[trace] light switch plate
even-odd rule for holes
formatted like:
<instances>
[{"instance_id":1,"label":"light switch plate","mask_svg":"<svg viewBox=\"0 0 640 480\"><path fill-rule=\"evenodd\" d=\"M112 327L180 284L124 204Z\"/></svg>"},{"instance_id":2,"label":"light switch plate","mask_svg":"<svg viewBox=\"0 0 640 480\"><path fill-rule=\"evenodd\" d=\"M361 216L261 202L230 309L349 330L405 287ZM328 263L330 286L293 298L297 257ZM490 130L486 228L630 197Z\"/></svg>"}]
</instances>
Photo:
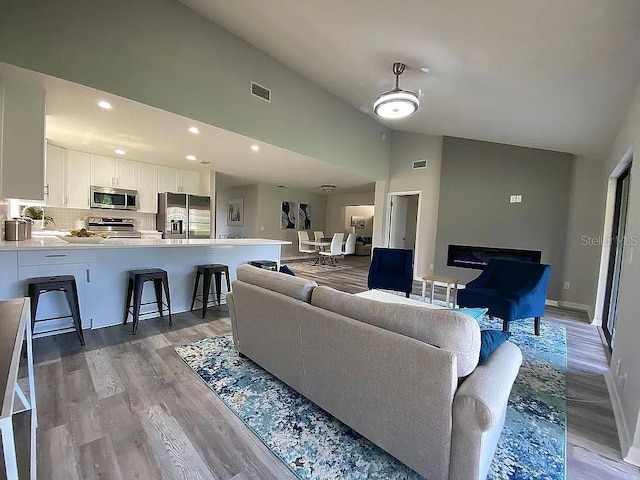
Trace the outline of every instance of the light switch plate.
<instances>
[{"instance_id":1,"label":"light switch plate","mask_svg":"<svg viewBox=\"0 0 640 480\"><path fill-rule=\"evenodd\" d=\"M516 198L516 203L521 203L522 201L522 195L517 195Z\"/></svg>"},{"instance_id":2,"label":"light switch plate","mask_svg":"<svg viewBox=\"0 0 640 480\"><path fill-rule=\"evenodd\" d=\"M516 200L517 196L515 195L511 195L510 198L510 203L516 203Z\"/></svg>"}]
</instances>

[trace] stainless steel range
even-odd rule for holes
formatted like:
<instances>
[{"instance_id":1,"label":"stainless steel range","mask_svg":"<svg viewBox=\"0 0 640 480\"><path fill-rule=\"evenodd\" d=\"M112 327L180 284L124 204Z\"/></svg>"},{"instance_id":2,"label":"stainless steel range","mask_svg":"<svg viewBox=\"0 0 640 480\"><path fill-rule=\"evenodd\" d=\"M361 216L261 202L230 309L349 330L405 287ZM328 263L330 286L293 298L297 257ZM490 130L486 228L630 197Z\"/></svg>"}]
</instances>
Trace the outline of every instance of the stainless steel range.
<instances>
[{"instance_id":1,"label":"stainless steel range","mask_svg":"<svg viewBox=\"0 0 640 480\"><path fill-rule=\"evenodd\" d=\"M99 233L106 233L109 238L141 238L141 233L135 229L135 224L134 219L107 217L90 217L87 222L87 229Z\"/></svg>"}]
</instances>

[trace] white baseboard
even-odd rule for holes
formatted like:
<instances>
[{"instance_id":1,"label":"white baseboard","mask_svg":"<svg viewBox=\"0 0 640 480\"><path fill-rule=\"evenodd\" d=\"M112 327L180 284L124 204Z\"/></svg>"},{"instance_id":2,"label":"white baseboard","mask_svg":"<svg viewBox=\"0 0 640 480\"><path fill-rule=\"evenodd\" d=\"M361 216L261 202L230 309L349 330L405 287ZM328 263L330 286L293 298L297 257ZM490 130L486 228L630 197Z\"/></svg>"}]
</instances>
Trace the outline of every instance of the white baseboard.
<instances>
[{"instance_id":1,"label":"white baseboard","mask_svg":"<svg viewBox=\"0 0 640 480\"><path fill-rule=\"evenodd\" d=\"M610 369L607 369L604 375L607 388L611 401L621 447L622 456L624 461L636 465L640 465L640 452L636 446L632 448L630 435L627 423L625 418L617 388L616 381Z\"/></svg>"},{"instance_id":2,"label":"white baseboard","mask_svg":"<svg viewBox=\"0 0 640 480\"><path fill-rule=\"evenodd\" d=\"M591 322L593 319L593 311L590 305L572 302L567 301L546 299L545 301L545 305L558 307L562 307L577 310L583 311L587 313Z\"/></svg>"}]
</instances>

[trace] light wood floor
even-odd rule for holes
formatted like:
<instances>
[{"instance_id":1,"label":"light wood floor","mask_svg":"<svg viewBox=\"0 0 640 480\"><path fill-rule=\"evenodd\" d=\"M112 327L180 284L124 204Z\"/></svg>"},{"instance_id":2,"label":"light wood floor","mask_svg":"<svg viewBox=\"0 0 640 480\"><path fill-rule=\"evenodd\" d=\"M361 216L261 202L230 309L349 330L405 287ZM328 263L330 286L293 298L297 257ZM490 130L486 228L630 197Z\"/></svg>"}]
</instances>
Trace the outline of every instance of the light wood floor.
<instances>
[{"instance_id":1,"label":"light wood floor","mask_svg":"<svg viewBox=\"0 0 640 480\"><path fill-rule=\"evenodd\" d=\"M86 346L81 348L74 334L35 340L36 382L39 413L38 446L38 474L41 479L236 479L281 479L294 478L287 468L251 433L175 354L173 346L230 331L227 309L220 307L211 309L205 320L189 313L174 316L174 327L170 329L162 318L142 321L135 337L131 335L131 326L118 326L85 332ZM639 470L621 462L615 424L603 377L606 359L597 331L586 323L586 317L579 313L550 307L544 320L564 325L568 333L568 450L567 479L640 479ZM329 267L316 274L304 274L320 283L353 293L366 289L367 258L349 258L345 263L354 268L332 271ZM420 293L417 283L413 292Z\"/></svg>"}]
</instances>

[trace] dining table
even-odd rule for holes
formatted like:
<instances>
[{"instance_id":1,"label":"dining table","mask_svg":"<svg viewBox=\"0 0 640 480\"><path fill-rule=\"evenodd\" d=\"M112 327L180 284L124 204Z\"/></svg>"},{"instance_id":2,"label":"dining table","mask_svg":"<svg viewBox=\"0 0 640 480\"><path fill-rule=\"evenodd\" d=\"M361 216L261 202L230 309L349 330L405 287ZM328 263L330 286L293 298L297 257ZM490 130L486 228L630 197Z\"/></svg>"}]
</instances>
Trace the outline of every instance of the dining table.
<instances>
[{"instance_id":1,"label":"dining table","mask_svg":"<svg viewBox=\"0 0 640 480\"><path fill-rule=\"evenodd\" d=\"M319 250L325 250L326 248L330 248L332 238L324 238L320 241L304 241L300 242L304 245L308 245L314 247L315 247ZM312 265L315 266L320 263L320 255L318 255L314 264ZM346 244L343 240L342 245Z\"/></svg>"}]
</instances>

